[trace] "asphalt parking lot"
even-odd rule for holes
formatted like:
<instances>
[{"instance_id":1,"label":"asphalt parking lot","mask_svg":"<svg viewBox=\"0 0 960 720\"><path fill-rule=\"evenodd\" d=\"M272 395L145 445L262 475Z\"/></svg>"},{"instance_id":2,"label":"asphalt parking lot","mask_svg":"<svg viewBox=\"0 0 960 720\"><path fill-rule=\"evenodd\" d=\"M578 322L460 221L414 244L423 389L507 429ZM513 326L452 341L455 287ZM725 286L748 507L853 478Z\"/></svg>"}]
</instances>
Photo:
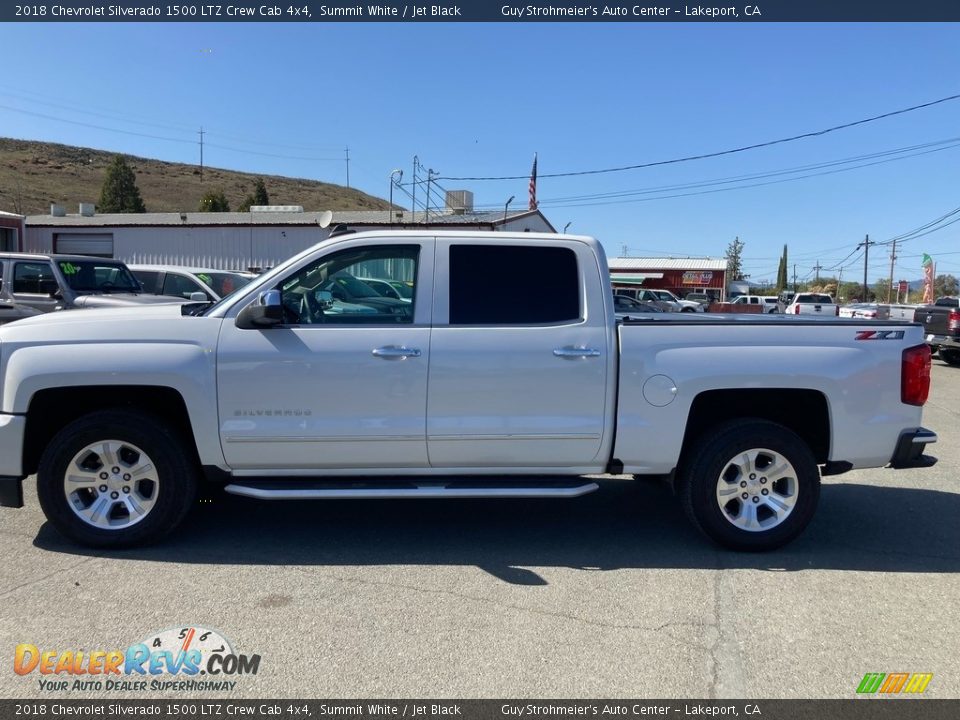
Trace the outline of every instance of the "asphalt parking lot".
<instances>
[{"instance_id":1,"label":"asphalt parking lot","mask_svg":"<svg viewBox=\"0 0 960 720\"><path fill-rule=\"evenodd\" d=\"M163 693L106 692L46 693L39 690L37 673L22 678L11 671L13 650L21 642L59 651L125 648L165 628L199 626L220 630L239 652L262 656L258 674L238 678L235 690L213 697L687 697L706 698L851 697L865 672L934 672L927 696L960 698L960 608L960 449L957 442L960 371L936 360L924 424L940 434L935 468L859 471L825 480L818 516L803 536L782 551L758 556L715 549L687 523L678 504L663 484L606 480L599 492L577 500L266 503L223 495L199 506L179 532L162 545L134 551L98 552L70 545L44 522L30 480L24 510L0 509L0 697L157 697Z\"/></svg>"}]
</instances>

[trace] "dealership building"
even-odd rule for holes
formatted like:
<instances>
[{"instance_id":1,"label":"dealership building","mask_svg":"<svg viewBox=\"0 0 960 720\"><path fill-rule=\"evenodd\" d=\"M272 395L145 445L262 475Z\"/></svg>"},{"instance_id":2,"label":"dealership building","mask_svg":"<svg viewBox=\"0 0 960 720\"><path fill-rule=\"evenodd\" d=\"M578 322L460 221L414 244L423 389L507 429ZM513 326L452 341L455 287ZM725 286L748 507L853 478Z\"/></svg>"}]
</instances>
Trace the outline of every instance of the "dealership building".
<instances>
[{"instance_id":1,"label":"dealership building","mask_svg":"<svg viewBox=\"0 0 960 720\"><path fill-rule=\"evenodd\" d=\"M682 299L689 293L693 292L710 294L713 299L721 300L727 296L727 260L708 258L652 258L618 257L609 260L611 279L615 291L640 288L669 290Z\"/></svg>"}]
</instances>

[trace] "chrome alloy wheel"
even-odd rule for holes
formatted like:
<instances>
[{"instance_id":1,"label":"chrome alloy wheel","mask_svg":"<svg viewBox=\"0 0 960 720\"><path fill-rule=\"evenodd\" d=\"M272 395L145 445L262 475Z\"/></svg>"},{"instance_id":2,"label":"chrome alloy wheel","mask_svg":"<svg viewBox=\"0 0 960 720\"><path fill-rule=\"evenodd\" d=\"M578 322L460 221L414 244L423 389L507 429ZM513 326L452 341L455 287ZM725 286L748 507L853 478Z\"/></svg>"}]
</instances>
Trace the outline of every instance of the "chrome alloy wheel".
<instances>
[{"instance_id":1,"label":"chrome alloy wheel","mask_svg":"<svg viewBox=\"0 0 960 720\"><path fill-rule=\"evenodd\" d=\"M69 505L75 514L88 525L101 529L116 530L127 528L143 520L155 505L159 487L157 472L149 456L133 444L117 440L103 440L89 445L76 454L68 465L64 475L64 491Z\"/></svg>"},{"instance_id":2,"label":"chrome alloy wheel","mask_svg":"<svg viewBox=\"0 0 960 720\"><path fill-rule=\"evenodd\" d=\"M723 515L731 524L742 530L753 532L766 531L778 526L791 514L797 502L798 484L796 471L790 462L781 454L765 448L755 448L743 452L728 461L717 481L716 499Z\"/></svg>"}]
</instances>

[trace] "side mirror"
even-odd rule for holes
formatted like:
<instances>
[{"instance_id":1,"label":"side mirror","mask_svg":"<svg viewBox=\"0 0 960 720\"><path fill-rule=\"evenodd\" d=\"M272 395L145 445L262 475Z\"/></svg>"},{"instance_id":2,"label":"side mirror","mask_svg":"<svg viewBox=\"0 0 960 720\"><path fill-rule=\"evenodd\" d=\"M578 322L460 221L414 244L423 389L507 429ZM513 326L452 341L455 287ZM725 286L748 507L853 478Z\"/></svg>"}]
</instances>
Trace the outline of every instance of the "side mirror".
<instances>
[{"instance_id":1,"label":"side mirror","mask_svg":"<svg viewBox=\"0 0 960 720\"><path fill-rule=\"evenodd\" d=\"M208 302L209 298L205 292L199 291L194 291L196 292L191 292L189 298L191 302Z\"/></svg>"},{"instance_id":2,"label":"side mirror","mask_svg":"<svg viewBox=\"0 0 960 720\"><path fill-rule=\"evenodd\" d=\"M265 329L282 323L283 315L280 292L276 290L268 290L260 293L257 299L243 308L237 316L235 326L241 329Z\"/></svg>"}]
</instances>

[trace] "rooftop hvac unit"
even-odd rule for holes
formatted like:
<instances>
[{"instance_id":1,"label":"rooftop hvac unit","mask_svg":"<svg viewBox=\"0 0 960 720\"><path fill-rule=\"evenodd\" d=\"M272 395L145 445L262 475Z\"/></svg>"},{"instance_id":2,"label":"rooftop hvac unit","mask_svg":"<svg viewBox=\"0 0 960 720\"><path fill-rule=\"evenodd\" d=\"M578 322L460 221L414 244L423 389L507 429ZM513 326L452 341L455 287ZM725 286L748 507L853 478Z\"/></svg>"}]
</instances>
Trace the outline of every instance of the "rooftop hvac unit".
<instances>
[{"instance_id":1,"label":"rooftop hvac unit","mask_svg":"<svg viewBox=\"0 0 960 720\"><path fill-rule=\"evenodd\" d=\"M94 216L95 212L95 203L88 203L80 202L79 205L79 215L86 217L90 217Z\"/></svg>"},{"instance_id":2,"label":"rooftop hvac unit","mask_svg":"<svg viewBox=\"0 0 960 720\"><path fill-rule=\"evenodd\" d=\"M303 206L287 205L269 205L265 206L250 206L250 212L284 212L303 213Z\"/></svg>"},{"instance_id":3,"label":"rooftop hvac unit","mask_svg":"<svg viewBox=\"0 0 960 720\"><path fill-rule=\"evenodd\" d=\"M51 204L50 209L50 215L54 217L65 217L66 213L64 206L57 204Z\"/></svg>"},{"instance_id":4,"label":"rooftop hvac unit","mask_svg":"<svg viewBox=\"0 0 960 720\"><path fill-rule=\"evenodd\" d=\"M455 190L451 191L447 191L445 202L447 210L458 215L462 215L468 212L473 212L473 205L474 201L472 192L465 190Z\"/></svg>"}]
</instances>

